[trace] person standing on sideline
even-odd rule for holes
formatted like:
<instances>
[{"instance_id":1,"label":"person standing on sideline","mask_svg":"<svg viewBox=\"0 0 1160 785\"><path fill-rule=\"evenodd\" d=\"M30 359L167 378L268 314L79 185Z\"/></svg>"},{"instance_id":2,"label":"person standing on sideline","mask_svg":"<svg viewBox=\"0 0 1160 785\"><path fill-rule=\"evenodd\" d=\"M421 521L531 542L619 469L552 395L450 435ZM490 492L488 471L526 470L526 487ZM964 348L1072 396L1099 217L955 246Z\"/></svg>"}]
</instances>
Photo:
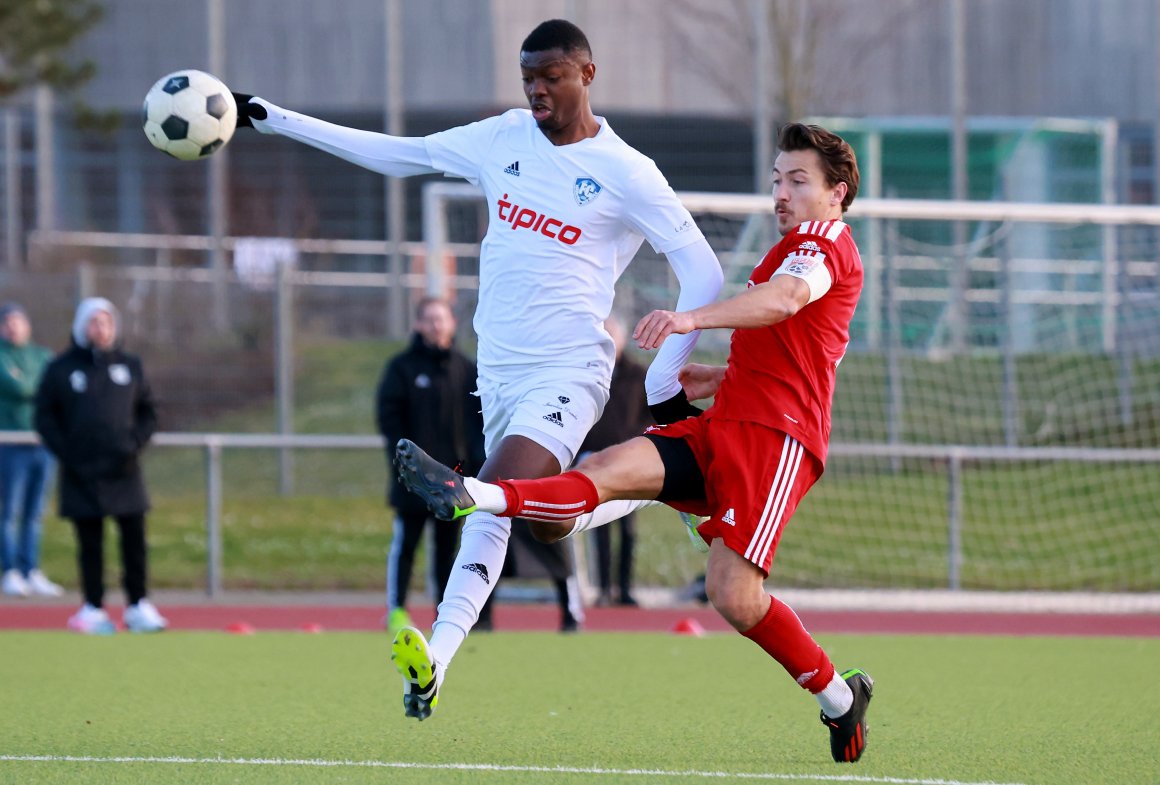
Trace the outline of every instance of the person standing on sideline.
<instances>
[{"instance_id":1,"label":"person standing on sideline","mask_svg":"<svg viewBox=\"0 0 1160 785\"><path fill-rule=\"evenodd\" d=\"M643 349L656 349L669 334L716 328L734 329L727 366L689 365L681 370L681 381L689 399L716 398L701 416L662 426L592 456L575 470L549 479L484 482L455 475L403 441L396 456L402 480L438 510L482 509L500 515L547 521L556 531L563 513L586 514L615 499L656 499L689 513L709 517L697 530L710 545L705 585L710 602L737 631L754 642L818 700L835 762L856 762L865 750L868 728L865 718L874 686L869 674L856 668L840 673L789 606L768 594L764 586L780 538L796 508L823 471L831 430L831 410L837 369L850 340L849 328L864 282L860 254L843 216L856 195L860 179L854 152L842 138L818 126L791 124L781 129L773 172L773 192L780 240L753 269L745 293L689 311L654 311L641 319L632 335Z\"/></svg>"},{"instance_id":2,"label":"person standing on sideline","mask_svg":"<svg viewBox=\"0 0 1160 785\"><path fill-rule=\"evenodd\" d=\"M399 439L406 438L420 444L447 465L460 465L464 473L474 473L484 464L483 422L478 398L474 394L477 374L475 364L454 346L457 323L450 304L443 298L425 297L417 304L411 344L387 362L376 391L376 420L389 460ZM395 513L386 571L387 614L386 625L391 634L412 623L405 606L415 555L430 515L424 503L392 477L388 500ZM459 524L435 521L432 594L436 603L441 602L455 558Z\"/></svg>"},{"instance_id":3,"label":"person standing on sideline","mask_svg":"<svg viewBox=\"0 0 1160 785\"><path fill-rule=\"evenodd\" d=\"M610 385L610 398L599 421L592 427L580 450L580 460L592 453L606 448L639 434L652 423L644 390L645 367L624 354L627 336L625 327L618 318L613 317L605 321L605 327L614 340L616 358ZM592 531L595 544L599 591L597 606L617 605L634 606L638 604L632 594L634 545L635 541L635 511L630 511L615 522L619 536L619 550L617 562L617 580L618 594L614 601L612 594L612 559L611 526L599 526Z\"/></svg>"},{"instance_id":4,"label":"person standing on sideline","mask_svg":"<svg viewBox=\"0 0 1160 785\"><path fill-rule=\"evenodd\" d=\"M47 578L39 568L41 524L47 484L54 464L51 453L40 444L0 444L0 561L2 592L10 596L61 596L64 589ZM50 350L31 342L31 325L22 305L10 302L0 305L0 431L31 431L35 393L44 369L53 355Z\"/></svg>"},{"instance_id":5,"label":"person standing on sideline","mask_svg":"<svg viewBox=\"0 0 1160 785\"><path fill-rule=\"evenodd\" d=\"M527 107L425 137L405 138L345 128L280 108L259 98L237 93L238 125L292 138L389 176L437 173L463 178L482 188L490 220L480 251L478 301L474 321L487 459L479 474L483 479L548 477L571 465L583 440L605 406L614 357L612 342L602 324L611 312L615 284L645 239L670 262L681 288L676 307L686 310L714 301L724 280L719 262L692 217L653 162L619 138L606 119L593 114L588 93L597 73L587 36L572 23L557 19L540 23L520 45L519 64ZM395 636L391 656L403 679L404 715L422 720L431 714L448 667L476 621L502 570L511 533L510 519L481 512L464 521L459 551L429 642L419 630L406 627ZM697 411L687 400L676 375L695 345L696 332L668 339L649 368L645 389L656 421L673 422Z\"/></svg>"},{"instance_id":6,"label":"person standing on sideline","mask_svg":"<svg viewBox=\"0 0 1160 785\"><path fill-rule=\"evenodd\" d=\"M59 498L60 516L73 522L78 543L78 559L84 604L69 620L68 628L86 634L111 634L116 628L103 607L104 583L104 516L113 517L119 529L123 582L127 602L122 621L131 632L151 632L166 629L168 622L147 598L147 554L145 516L149 506L138 457L156 429L156 415L152 394L138 357L122 351L118 345L119 313L113 304L104 298L88 298L79 303L72 326L72 345L48 364L36 396L35 427L60 464Z\"/></svg>"}]
</instances>

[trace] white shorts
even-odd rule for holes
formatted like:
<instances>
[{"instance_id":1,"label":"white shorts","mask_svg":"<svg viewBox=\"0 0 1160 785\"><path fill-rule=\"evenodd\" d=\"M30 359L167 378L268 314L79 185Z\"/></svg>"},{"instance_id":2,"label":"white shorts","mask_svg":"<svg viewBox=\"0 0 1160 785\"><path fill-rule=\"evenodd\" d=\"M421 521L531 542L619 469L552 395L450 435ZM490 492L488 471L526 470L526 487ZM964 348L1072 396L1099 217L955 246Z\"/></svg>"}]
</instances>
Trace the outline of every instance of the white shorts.
<instances>
[{"instance_id":1,"label":"white shorts","mask_svg":"<svg viewBox=\"0 0 1160 785\"><path fill-rule=\"evenodd\" d=\"M526 437L549 450L559 460L562 470L570 467L587 434L600 417L609 397L608 386L589 372L557 367L531 373L517 379L501 380L479 378L478 389L482 405L486 454L490 455L504 437L514 435Z\"/></svg>"}]
</instances>

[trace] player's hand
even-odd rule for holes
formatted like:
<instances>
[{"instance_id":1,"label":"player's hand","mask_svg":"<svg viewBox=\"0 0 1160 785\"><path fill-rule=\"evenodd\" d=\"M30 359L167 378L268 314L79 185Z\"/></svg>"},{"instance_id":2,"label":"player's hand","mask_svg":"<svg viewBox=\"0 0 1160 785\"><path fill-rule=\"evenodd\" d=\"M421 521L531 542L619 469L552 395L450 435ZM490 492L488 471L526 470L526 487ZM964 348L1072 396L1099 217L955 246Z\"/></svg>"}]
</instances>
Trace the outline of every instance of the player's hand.
<instances>
[{"instance_id":1,"label":"player's hand","mask_svg":"<svg viewBox=\"0 0 1160 785\"><path fill-rule=\"evenodd\" d=\"M655 310L641 319L634 330L632 337L641 349L657 349L670 334L686 334L696 329L691 315L687 312L677 312L662 310Z\"/></svg>"},{"instance_id":2,"label":"player's hand","mask_svg":"<svg viewBox=\"0 0 1160 785\"><path fill-rule=\"evenodd\" d=\"M232 92L237 108L237 127L244 127L253 128L252 119L265 120L267 117L267 110L261 104L255 103L251 103L252 95L236 92Z\"/></svg>"},{"instance_id":3,"label":"player's hand","mask_svg":"<svg viewBox=\"0 0 1160 785\"><path fill-rule=\"evenodd\" d=\"M689 400L699 400L708 398L715 395L724 377L725 370L724 366L717 366L694 363L688 363L678 371L678 379Z\"/></svg>"},{"instance_id":4,"label":"player's hand","mask_svg":"<svg viewBox=\"0 0 1160 785\"><path fill-rule=\"evenodd\" d=\"M683 389L671 398L656 404L650 404L648 408L657 425L665 425L681 421L690 417L696 417L703 413L703 410L689 403L688 399Z\"/></svg>"}]
</instances>

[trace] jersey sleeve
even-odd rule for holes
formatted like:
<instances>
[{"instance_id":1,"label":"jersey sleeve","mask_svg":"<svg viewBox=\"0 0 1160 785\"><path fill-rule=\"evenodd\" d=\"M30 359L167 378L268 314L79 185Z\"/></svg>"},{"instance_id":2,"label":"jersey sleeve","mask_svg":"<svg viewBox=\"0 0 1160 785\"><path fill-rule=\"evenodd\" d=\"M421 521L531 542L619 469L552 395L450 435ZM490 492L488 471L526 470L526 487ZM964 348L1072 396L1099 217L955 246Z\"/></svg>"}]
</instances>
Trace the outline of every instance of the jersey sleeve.
<instances>
[{"instance_id":1,"label":"jersey sleeve","mask_svg":"<svg viewBox=\"0 0 1160 785\"><path fill-rule=\"evenodd\" d=\"M657 253L669 253L703 239L703 235L687 208L683 205L667 181L653 162L645 159L631 180L627 199L628 211L625 220L630 226L647 240Z\"/></svg>"},{"instance_id":2,"label":"jersey sleeve","mask_svg":"<svg viewBox=\"0 0 1160 785\"><path fill-rule=\"evenodd\" d=\"M772 260L777 266L771 276L788 275L801 279L809 286L811 303L825 295L834 283L849 273L849 262L839 250L831 231L819 233L798 231L786 236L775 250L776 257Z\"/></svg>"},{"instance_id":3,"label":"jersey sleeve","mask_svg":"<svg viewBox=\"0 0 1160 785\"><path fill-rule=\"evenodd\" d=\"M434 172L422 138L398 137L341 126L285 109L259 98L253 98L252 102L259 104L267 110L266 120L253 119L254 129L263 134L277 134L311 146L373 171L388 175L402 177Z\"/></svg>"},{"instance_id":4,"label":"jersey sleeve","mask_svg":"<svg viewBox=\"0 0 1160 785\"><path fill-rule=\"evenodd\" d=\"M453 128L427 136L424 140L433 165L448 176L464 178L473 184L478 184L482 163L493 143L501 121L500 117L493 117L466 125Z\"/></svg>"},{"instance_id":5,"label":"jersey sleeve","mask_svg":"<svg viewBox=\"0 0 1160 785\"><path fill-rule=\"evenodd\" d=\"M675 310L688 311L715 301L722 287L724 276L719 262L707 241L702 238L695 243L665 254L678 279L681 288ZM647 370L645 384L648 405L652 405L670 399L682 389L677 375L691 354L700 334L699 329L684 335L672 334L666 338Z\"/></svg>"}]
</instances>

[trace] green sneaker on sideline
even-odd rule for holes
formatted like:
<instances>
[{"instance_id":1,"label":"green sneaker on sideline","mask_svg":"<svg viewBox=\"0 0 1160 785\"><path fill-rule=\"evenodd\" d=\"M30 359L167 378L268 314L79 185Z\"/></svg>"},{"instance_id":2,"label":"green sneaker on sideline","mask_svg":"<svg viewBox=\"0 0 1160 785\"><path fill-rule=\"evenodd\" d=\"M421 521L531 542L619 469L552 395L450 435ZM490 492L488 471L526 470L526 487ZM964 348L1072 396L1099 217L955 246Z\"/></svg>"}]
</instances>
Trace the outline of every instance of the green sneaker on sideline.
<instances>
[{"instance_id":1,"label":"green sneaker on sideline","mask_svg":"<svg viewBox=\"0 0 1160 785\"><path fill-rule=\"evenodd\" d=\"M418 629L408 626L397 631L392 644L391 659L403 679L403 701L405 716L414 717L421 721L430 716L438 703L438 678L435 663L429 651L426 639Z\"/></svg>"},{"instance_id":2,"label":"green sneaker on sideline","mask_svg":"<svg viewBox=\"0 0 1160 785\"><path fill-rule=\"evenodd\" d=\"M705 553L709 552L709 546L696 530L699 525L704 522L705 518L684 512L678 511L679 516L687 531L687 533L693 546L698 552Z\"/></svg>"},{"instance_id":3,"label":"green sneaker on sideline","mask_svg":"<svg viewBox=\"0 0 1160 785\"><path fill-rule=\"evenodd\" d=\"M398 607L389 611L386 618L386 625L388 632L393 634L405 627L409 627L413 626L412 620L406 609L402 607Z\"/></svg>"}]
</instances>

